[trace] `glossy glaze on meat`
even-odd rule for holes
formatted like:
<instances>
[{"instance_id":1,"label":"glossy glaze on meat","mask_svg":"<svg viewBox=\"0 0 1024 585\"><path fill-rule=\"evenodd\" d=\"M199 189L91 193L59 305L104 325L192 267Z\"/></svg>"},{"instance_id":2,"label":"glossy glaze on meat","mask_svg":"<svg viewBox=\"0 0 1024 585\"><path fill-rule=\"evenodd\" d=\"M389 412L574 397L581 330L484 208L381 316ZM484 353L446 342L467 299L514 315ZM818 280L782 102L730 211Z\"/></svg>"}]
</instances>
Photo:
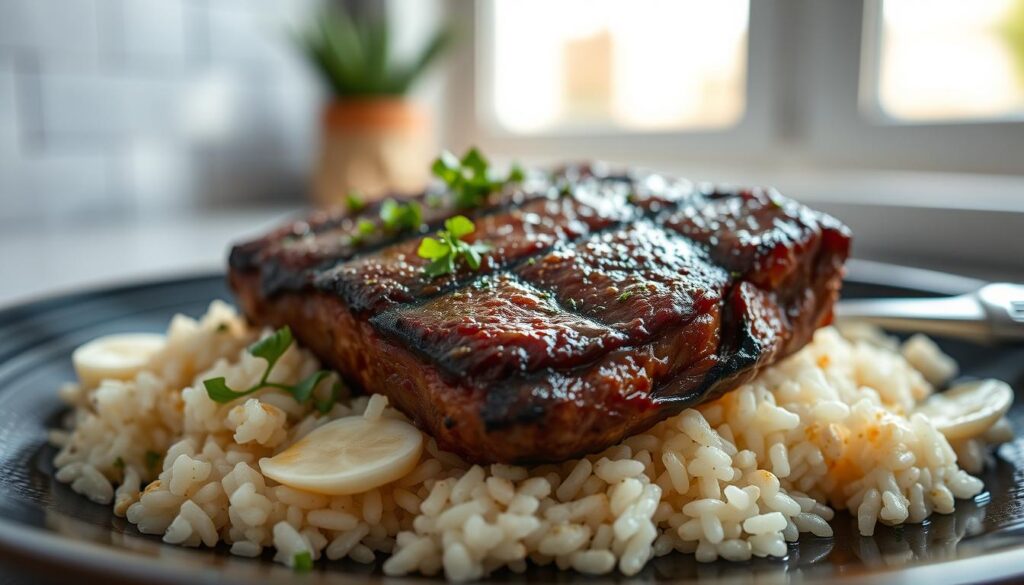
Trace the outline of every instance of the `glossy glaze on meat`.
<instances>
[{"instance_id":1,"label":"glossy glaze on meat","mask_svg":"<svg viewBox=\"0 0 1024 585\"><path fill-rule=\"evenodd\" d=\"M571 166L493 195L491 204L470 214L478 229L468 240L486 242L491 248L478 272L463 265L453 274L428 280L422 273L427 261L415 255L420 239L455 212L444 205L426 208L423 231L412 234L379 233L353 241L359 217L320 213L233 248L230 281L246 314L258 324L290 325L297 338L356 386L384 394L443 446L474 461L530 462L558 460L601 449L664 418L736 387L761 369L806 345L815 329L830 322L851 237L843 224L766 189L720 190L648 174L610 174L594 166ZM370 207L361 217L376 220L377 209Z\"/></svg>"}]
</instances>

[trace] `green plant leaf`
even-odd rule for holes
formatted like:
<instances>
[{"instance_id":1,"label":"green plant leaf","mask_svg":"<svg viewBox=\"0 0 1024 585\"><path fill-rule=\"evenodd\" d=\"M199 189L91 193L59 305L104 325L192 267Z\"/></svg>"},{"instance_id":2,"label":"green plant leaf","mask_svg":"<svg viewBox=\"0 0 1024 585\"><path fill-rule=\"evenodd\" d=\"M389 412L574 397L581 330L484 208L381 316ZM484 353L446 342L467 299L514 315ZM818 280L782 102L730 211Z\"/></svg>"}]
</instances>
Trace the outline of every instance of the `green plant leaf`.
<instances>
[{"instance_id":1,"label":"green plant leaf","mask_svg":"<svg viewBox=\"0 0 1024 585\"><path fill-rule=\"evenodd\" d=\"M490 249L482 243L470 244L459 239L475 231L475 224L465 216L457 215L445 221L445 229L439 231L436 238L426 237L422 240L418 249L418 256L432 260L423 269L424 274L430 278L454 272L457 260L461 257L471 269L478 270L482 260L481 255Z\"/></svg>"},{"instance_id":2,"label":"green plant leaf","mask_svg":"<svg viewBox=\"0 0 1024 585\"><path fill-rule=\"evenodd\" d=\"M308 551L302 551L294 555L292 564L294 572L308 572L312 570L313 564L311 553Z\"/></svg>"},{"instance_id":3,"label":"green plant leaf","mask_svg":"<svg viewBox=\"0 0 1024 585\"><path fill-rule=\"evenodd\" d=\"M425 237L421 242L417 251L418 256L428 259L436 260L445 256L451 252L450 247L446 244L431 237Z\"/></svg>"},{"instance_id":4,"label":"green plant leaf","mask_svg":"<svg viewBox=\"0 0 1024 585\"><path fill-rule=\"evenodd\" d=\"M376 231L376 225L373 221L366 219L360 219L357 223L357 229L358 233L362 236L370 235Z\"/></svg>"},{"instance_id":5,"label":"green plant leaf","mask_svg":"<svg viewBox=\"0 0 1024 585\"><path fill-rule=\"evenodd\" d=\"M489 163L476 147L471 147L464 155L461 161L461 166L465 169L472 171L474 176L486 176Z\"/></svg>"},{"instance_id":6,"label":"green plant leaf","mask_svg":"<svg viewBox=\"0 0 1024 585\"><path fill-rule=\"evenodd\" d=\"M209 378L203 381L208 397L213 401L224 404L264 388L273 388L287 392L300 404L308 402L312 396L318 384L332 373L325 370L315 372L294 385L290 385L269 382L268 379L279 358L284 354L294 341L290 329L285 326L250 346L248 351L251 355L264 359L267 365L259 381L245 390L235 391L228 386L224 377Z\"/></svg>"},{"instance_id":7,"label":"green plant leaf","mask_svg":"<svg viewBox=\"0 0 1024 585\"><path fill-rule=\"evenodd\" d=\"M517 163L513 163L510 168L509 173L507 179L508 182L522 182L525 178L525 172L523 168L519 165Z\"/></svg>"},{"instance_id":8,"label":"green plant leaf","mask_svg":"<svg viewBox=\"0 0 1024 585\"><path fill-rule=\"evenodd\" d=\"M475 231L475 226L473 222L463 215L457 215L446 220L444 224L446 229L453 238L458 239Z\"/></svg>"},{"instance_id":9,"label":"green plant leaf","mask_svg":"<svg viewBox=\"0 0 1024 585\"><path fill-rule=\"evenodd\" d=\"M145 464L147 469L151 472L156 470L164 456L156 452L151 450L147 450L144 455Z\"/></svg>"},{"instance_id":10,"label":"green plant leaf","mask_svg":"<svg viewBox=\"0 0 1024 585\"><path fill-rule=\"evenodd\" d=\"M345 197L345 201L346 207L350 213L357 213L361 211L365 208L366 204L365 200L361 197L359 193L353 190L348 192Z\"/></svg>"},{"instance_id":11,"label":"green plant leaf","mask_svg":"<svg viewBox=\"0 0 1024 585\"><path fill-rule=\"evenodd\" d=\"M332 373L323 369L308 376L292 387L291 393L296 401L300 403L306 402L312 395L317 386L327 377Z\"/></svg>"},{"instance_id":12,"label":"green plant leaf","mask_svg":"<svg viewBox=\"0 0 1024 585\"><path fill-rule=\"evenodd\" d=\"M314 21L304 33L296 35L296 43L337 97L355 97L405 94L451 43L452 36L448 28L440 28L412 58L399 63L391 54L391 30L387 19L378 14L353 18L341 4L317 12Z\"/></svg>"},{"instance_id":13,"label":"green plant leaf","mask_svg":"<svg viewBox=\"0 0 1024 585\"><path fill-rule=\"evenodd\" d=\"M474 270L478 270L481 262L481 257L479 251L474 246L466 246L463 255L468 266Z\"/></svg>"},{"instance_id":14,"label":"green plant leaf","mask_svg":"<svg viewBox=\"0 0 1024 585\"><path fill-rule=\"evenodd\" d=\"M335 382L331 389L330 397L322 400L314 399L314 406L320 414L327 414L332 409L334 405L341 397L344 387L340 380Z\"/></svg>"},{"instance_id":15,"label":"green plant leaf","mask_svg":"<svg viewBox=\"0 0 1024 585\"><path fill-rule=\"evenodd\" d=\"M417 231L422 223L422 209L418 202L414 201L410 201L405 203L400 203L392 199L389 199L383 202L380 211L380 217L385 228L391 231L404 231L402 230Z\"/></svg>"},{"instance_id":16,"label":"green plant leaf","mask_svg":"<svg viewBox=\"0 0 1024 585\"><path fill-rule=\"evenodd\" d=\"M445 256L435 259L424 268L424 273L427 277L432 279L443 275L452 273L455 269L454 262L454 255L450 254L446 254Z\"/></svg>"},{"instance_id":17,"label":"green plant leaf","mask_svg":"<svg viewBox=\"0 0 1024 585\"><path fill-rule=\"evenodd\" d=\"M218 403L223 404L230 402L246 394L246 392L237 392L233 390L228 386L224 377L217 377L202 381L210 399Z\"/></svg>"},{"instance_id":18,"label":"green plant leaf","mask_svg":"<svg viewBox=\"0 0 1024 585\"><path fill-rule=\"evenodd\" d=\"M285 326L277 330L272 334L256 342L249 347L249 353L255 357L262 358L268 362L268 370L273 368L278 360L293 342L292 334L289 327Z\"/></svg>"}]
</instances>

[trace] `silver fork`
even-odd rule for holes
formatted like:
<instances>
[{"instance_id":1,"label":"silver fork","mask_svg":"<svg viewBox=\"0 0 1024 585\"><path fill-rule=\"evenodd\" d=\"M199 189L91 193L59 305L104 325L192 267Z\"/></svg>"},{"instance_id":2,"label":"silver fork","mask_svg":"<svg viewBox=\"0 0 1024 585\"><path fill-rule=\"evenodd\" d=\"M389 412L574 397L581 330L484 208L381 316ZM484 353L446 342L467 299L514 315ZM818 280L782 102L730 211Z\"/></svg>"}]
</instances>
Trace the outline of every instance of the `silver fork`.
<instances>
[{"instance_id":1,"label":"silver fork","mask_svg":"<svg viewBox=\"0 0 1024 585\"><path fill-rule=\"evenodd\" d=\"M836 319L847 321L854 320L868 322L893 331L920 332L933 335L961 338L988 343L1003 343L1024 342L1024 285L1005 283L994 283L982 287L973 292L956 296L931 299L890 299L844 300L836 305Z\"/></svg>"}]
</instances>

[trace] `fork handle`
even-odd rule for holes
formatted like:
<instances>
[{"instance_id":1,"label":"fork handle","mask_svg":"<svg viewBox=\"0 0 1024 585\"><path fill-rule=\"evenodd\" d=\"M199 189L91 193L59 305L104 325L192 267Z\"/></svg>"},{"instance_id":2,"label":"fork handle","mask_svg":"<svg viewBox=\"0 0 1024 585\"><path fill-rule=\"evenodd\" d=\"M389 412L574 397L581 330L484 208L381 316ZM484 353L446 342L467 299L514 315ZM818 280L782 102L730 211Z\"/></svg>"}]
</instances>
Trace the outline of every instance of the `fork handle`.
<instances>
[{"instance_id":1,"label":"fork handle","mask_svg":"<svg viewBox=\"0 0 1024 585\"><path fill-rule=\"evenodd\" d=\"M1024 286L1005 283L989 284L972 293L951 297L931 299L881 299L840 301L836 307L836 318L844 320L856 320L868 322L893 331L912 331L941 336L962 338L986 342L1024 342Z\"/></svg>"}]
</instances>

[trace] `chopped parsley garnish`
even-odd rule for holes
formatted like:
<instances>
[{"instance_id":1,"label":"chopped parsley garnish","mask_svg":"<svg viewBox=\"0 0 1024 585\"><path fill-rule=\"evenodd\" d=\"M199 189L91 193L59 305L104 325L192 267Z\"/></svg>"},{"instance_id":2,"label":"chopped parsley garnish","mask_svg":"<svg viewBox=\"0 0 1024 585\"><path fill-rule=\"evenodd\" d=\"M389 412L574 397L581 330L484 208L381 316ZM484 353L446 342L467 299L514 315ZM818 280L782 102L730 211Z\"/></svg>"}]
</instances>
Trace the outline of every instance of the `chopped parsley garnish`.
<instances>
[{"instance_id":1,"label":"chopped parsley garnish","mask_svg":"<svg viewBox=\"0 0 1024 585\"><path fill-rule=\"evenodd\" d=\"M151 450L145 451L145 464L148 470L155 471L163 458L161 454Z\"/></svg>"},{"instance_id":2,"label":"chopped parsley garnish","mask_svg":"<svg viewBox=\"0 0 1024 585\"><path fill-rule=\"evenodd\" d=\"M521 182L525 177L525 172L517 165L513 165L505 178L496 178L490 170L488 160L475 148L470 148L460 159L448 151L444 151L434 162L431 168L433 174L444 182L452 192L455 205L461 209L479 207L491 193L498 190L508 183Z\"/></svg>"},{"instance_id":3,"label":"chopped parsley garnish","mask_svg":"<svg viewBox=\"0 0 1024 585\"><path fill-rule=\"evenodd\" d=\"M373 221L363 218L357 222L357 231L360 236L366 236L372 234L376 230L376 226Z\"/></svg>"},{"instance_id":4,"label":"chopped parsley garnish","mask_svg":"<svg viewBox=\"0 0 1024 585\"><path fill-rule=\"evenodd\" d=\"M220 322L222 323L219 323L216 329L217 334L218 333L223 333L228 331L229 327L228 323L224 322Z\"/></svg>"},{"instance_id":5,"label":"chopped parsley garnish","mask_svg":"<svg viewBox=\"0 0 1024 585\"><path fill-rule=\"evenodd\" d=\"M392 232L407 231L417 231L422 223L422 210L420 204L414 201L410 201L405 203L399 203L393 199L389 199L384 201L380 209L380 218L385 229Z\"/></svg>"},{"instance_id":6,"label":"chopped parsley garnish","mask_svg":"<svg viewBox=\"0 0 1024 585\"><path fill-rule=\"evenodd\" d=\"M335 404L342 396L344 387L340 381L338 381L332 386L330 396L325 399L320 399L314 398L314 406L319 413L326 414L331 411Z\"/></svg>"},{"instance_id":7,"label":"chopped parsley garnish","mask_svg":"<svg viewBox=\"0 0 1024 585\"><path fill-rule=\"evenodd\" d=\"M118 456L113 463L114 468L119 470L124 471L126 465L122 457Z\"/></svg>"},{"instance_id":8,"label":"chopped parsley garnish","mask_svg":"<svg viewBox=\"0 0 1024 585\"><path fill-rule=\"evenodd\" d=\"M489 250L489 246L479 243L470 244L460 239L476 230L473 222L464 216L458 215L445 221L443 230L437 232L437 239L430 237L425 237L421 242L417 252L419 256L432 261L424 269L424 273L427 277L432 278L454 272L459 259L462 258L471 269L477 270L481 262L481 255Z\"/></svg>"},{"instance_id":9,"label":"chopped parsley garnish","mask_svg":"<svg viewBox=\"0 0 1024 585\"><path fill-rule=\"evenodd\" d=\"M627 300L633 295L633 291L626 290L619 295L617 299L618 301L623 302Z\"/></svg>"},{"instance_id":10,"label":"chopped parsley garnish","mask_svg":"<svg viewBox=\"0 0 1024 585\"><path fill-rule=\"evenodd\" d=\"M277 330L273 334L254 343L248 349L250 355L266 360L267 366L260 379L255 385L243 390L234 390L228 386L224 377L218 377L204 380L203 384L210 399L223 404L265 388L275 388L289 393L298 403L304 403L310 399L316 387L332 373L326 370L319 370L293 385L269 382L268 377L279 359L293 343L293 338L289 327L285 326Z\"/></svg>"},{"instance_id":11,"label":"chopped parsley garnish","mask_svg":"<svg viewBox=\"0 0 1024 585\"><path fill-rule=\"evenodd\" d=\"M349 191L345 197L345 203L346 207L350 213L357 213L364 209L367 204L357 191Z\"/></svg>"},{"instance_id":12,"label":"chopped parsley garnish","mask_svg":"<svg viewBox=\"0 0 1024 585\"><path fill-rule=\"evenodd\" d=\"M368 219L362 218L358 220L356 227L356 233L350 236L350 244L354 246L358 246L364 243L365 239L376 231L377 228L375 223Z\"/></svg>"},{"instance_id":13,"label":"chopped parsley garnish","mask_svg":"<svg viewBox=\"0 0 1024 585\"><path fill-rule=\"evenodd\" d=\"M308 550L294 554L292 566L294 571L299 572L307 572L311 570L313 566L311 553Z\"/></svg>"}]
</instances>

